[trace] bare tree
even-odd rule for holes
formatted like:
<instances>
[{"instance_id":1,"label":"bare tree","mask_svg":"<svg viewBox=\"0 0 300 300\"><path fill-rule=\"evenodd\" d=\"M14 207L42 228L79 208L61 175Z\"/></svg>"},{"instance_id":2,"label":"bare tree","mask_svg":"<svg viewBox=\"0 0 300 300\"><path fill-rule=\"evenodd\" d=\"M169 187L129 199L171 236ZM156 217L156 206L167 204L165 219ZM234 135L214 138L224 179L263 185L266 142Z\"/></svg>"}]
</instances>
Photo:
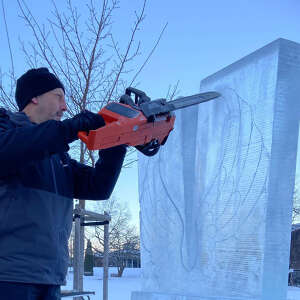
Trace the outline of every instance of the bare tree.
<instances>
[{"instance_id":1,"label":"bare tree","mask_svg":"<svg viewBox=\"0 0 300 300\"><path fill-rule=\"evenodd\" d=\"M21 42L27 65L32 68L46 65L52 72L58 76L65 85L68 102L68 115L72 116L85 109L93 111L98 111L107 103L112 100L117 100L124 91L128 80L132 86L136 79L156 48L166 27L164 27L152 49L142 65L132 67L136 57L140 55L141 42L137 40L137 34L141 28L145 15L146 0L142 1L140 11L136 12L127 42L122 49L113 34L113 14L119 8L120 0L105 0L101 1L89 0L78 8L74 5L72 0L67 0L65 10L58 9L55 0L50 0L53 8L52 15L45 24L33 15L25 0L17 0L22 18L25 24L32 31L33 41ZM7 72L0 72L0 101L7 107L16 109L13 94L16 78L14 68L14 64L4 6L2 1L2 13L4 18L11 61L11 69ZM88 151L84 143L74 143L78 149L78 157L81 162L95 163L93 152ZM127 158L126 166L135 159L131 158L134 150L130 148ZM10 79L10 84L6 83Z\"/></svg>"},{"instance_id":2,"label":"bare tree","mask_svg":"<svg viewBox=\"0 0 300 300\"><path fill-rule=\"evenodd\" d=\"M107 201L95 203L94 210L103 213L104 210L110 214L112 219L110 225L109 235L110 243L109 247L110 249L110 262L117 266L118 270L117 276L121 277L126 266L126 260L131 259L136 256L139 251L139 235L137 234L137 230L135 226L130 224L130 219L131 217L127 207L123 204L114 196ZM94 245L94 251L100 254L103 254L104 236L103 227L99 226L96 226L93 234L95 238L96 242Z\"/></svg>"},{"instance_id":3,"label":"bare tree","mask_svg":"<svg viewBox=\"0 0 300 300\"><path fill-rule=\"evenodd\" d=\"M2 0L1 3L1 11L2 17L4 24L7 42L7 46L9 54L10 60L10 65L9 69L5 71L0 68L0 100L1 106L3 106L12 110L16 110L17 106L14 100L14 93L16 81L15 69L12 48L11 43L8 26L6 17L6 13L4 5L4 1Z\"/></svg>"},{"instance_id":4,"label":"bare tree","mask_svg":"<svg viewBox=\"0 0 300 300\"><path fill-rule=\"evenodd\" d=\"M21 17L27 27L31 31L33 39L29 41L20 41L21 43L27 66L33 68L44 66L48 67L65 85L66 97L68 101L68 116L71 117L83 110L99 111L109 101L118 99L127 86L128 81L132 86L136 79L156 48L166 27L164 27L150 52L140 67L136 66L132 68L134 60L140 55L141 43L137 38L137 34L145 17L146 0L141 1L141 8L135 12L135 18L132 22L131 28L125 46L121 47L113 35L113 19L114 13L119 7L120 1L116 0L86 0L78 9L72 0L67 0L65 9L58 9L56 0L51 0L52 6L52 14L46 22L33 15L32 10L28 5L26 0L17 0ZM7 72L0 71L0 100L1 104L13 110L17 109L13 99L16 80L14 64L4 6L4 1L2 0L2 13L6 27L7 39L11 62L11 69ZM94 166L96 159L94 152L88 150L83 142L75 142L72 148L73 152L81 163L87 163ZM134 149L128 151L125 165L129 165L136 160L132 157ZM84 249L84 231L82 226L81 233L81 248ZM85 208L85 200L79 200L81 208Z\"/></svg>"},{"instance_id":5,"label":"bare tree","mask_svg":"<svg viewBox=\"0 0 300 300\"><path fill-rule=\"evenodd\" d=\"M300 199L299 190L296 183L293 198L293 206L292 219L292 223L296 223L300 222Z\"/></svg>"},{"instance_id":6,"label":"bare tree","mask_svg":"<svg viewBox=\"0 0 300 300\"><path fill-rule=\"evenodd\" d=\"M126 84L125 75L128 76L127 65L133 61L139 54L140 42L135 44L134 40L144 18L146 0L143 3L141 11L137 14L125 49L120 49L113 36L111 25L114 11L118 8L119 0L104 0L101 7L92 0L86 5L87 15L83 20L79 9L73 5L71 0L67 1L66 11L58 10L55 1L51 0L53 8L52 16L46 25L42 25L32 14L30 9L24 0L17 0L21 13L26 25L31 29L35 41L21 44L28 65L32 68L45 65L65 83L66 95L69 100L68 105L68 115L72 116L85 109L96 111L100 110L105 104L114 99L118 99ZM87 150L85 144L79 142L79 162L89 162L93 165L96 161L92 152ZM83 208L84 203L80 203Z\"/></svg>"}]
</instances>

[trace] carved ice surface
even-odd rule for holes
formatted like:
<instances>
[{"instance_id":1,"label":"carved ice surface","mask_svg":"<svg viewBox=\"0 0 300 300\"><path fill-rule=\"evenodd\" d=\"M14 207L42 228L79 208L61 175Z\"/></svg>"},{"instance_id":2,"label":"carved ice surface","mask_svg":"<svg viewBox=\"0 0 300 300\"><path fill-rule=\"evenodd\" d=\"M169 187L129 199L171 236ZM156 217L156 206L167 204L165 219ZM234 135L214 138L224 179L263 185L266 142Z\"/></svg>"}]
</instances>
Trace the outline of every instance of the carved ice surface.
<instances>
[{"instance_id":1,"label":"carved ice surface","mask_svg":"<svg viewBox=\"0 0 300 300\"><path fill-rule=\"evenodd\" d=\"M294 183L299 123L300 99L300 45L283 39L279 39L202 81L201 91L215 90L223 95L218 99L176 112L175 128L158 154L151 158L139 155L139 180L142 264L143 272L142 292L133 292L132 300L244 299L259 300L286 300L292 203Z\"/></svg>"}]
</instances>

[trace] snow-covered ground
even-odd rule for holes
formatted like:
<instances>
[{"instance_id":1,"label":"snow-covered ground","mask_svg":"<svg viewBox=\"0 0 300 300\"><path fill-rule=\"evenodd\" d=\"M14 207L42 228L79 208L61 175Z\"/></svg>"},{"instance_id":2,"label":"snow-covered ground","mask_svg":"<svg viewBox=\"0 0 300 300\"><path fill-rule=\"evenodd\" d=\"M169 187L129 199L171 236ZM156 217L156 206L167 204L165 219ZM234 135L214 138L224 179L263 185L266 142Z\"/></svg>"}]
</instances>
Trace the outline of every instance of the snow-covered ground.
<instances>
[{"instance_id":1,"label":"snow-covered ground","mask_svg":"<svg viewBox=\"0 0 300 300\"><path fill-rule=\"evenodd\" d=\"M288 287L288 293L287 300L300 300L300 288L294 287Z\"/></svg>"},{"instance_id":2,"label":"snow-covered ground","mask_svg":"<svg viewBox=\"0 0 300 300\"><path fill-rule=\"evenodd\" d=\"M123 277L119 278L109 276L112 274L117 274L117 268L111 268L109 269L108 296L109 300L131 300L131 292L135 290L137 291L141 289L140 270L139 268L132 269L128 268L124 270ZM91 300L102 300L103 288L103 280L102 282L103 274L103 268L94 268L94 276L84 276L84 291L95 291L95 296L92 295L90 296ZM73 285L73 273L69 271L67 278L67 285L62 287L62 290L71 290ZM68 299L67 297L62 299Z\"/></svg>"},{"instance_id":3,"label":"snow-covered ground","mask_svg":"<svg viewBox=\"0 0 300 300\"><path fill-rule=\"evenodd\" d=\"M108 297L109 300L131 300L131 291L137 291L141 289L140 269L125 269L124 273L122 278L118 278L109 276L109 280L108 287L109 288ZM84 290L89 291L95 291L95 296L91 295L91 300L102 300L102 287L103 283L102 278L102 268L94 268L94 276L84 276ZM288 287L288 293L287 300L300 300L300 288L292 287ZM67 277L67 285L61 288L64 289L72 290L73 275L70 271ZM116 268L110 268L109 272L110 274L117 273Z\"/></svg>"}]
</instances>

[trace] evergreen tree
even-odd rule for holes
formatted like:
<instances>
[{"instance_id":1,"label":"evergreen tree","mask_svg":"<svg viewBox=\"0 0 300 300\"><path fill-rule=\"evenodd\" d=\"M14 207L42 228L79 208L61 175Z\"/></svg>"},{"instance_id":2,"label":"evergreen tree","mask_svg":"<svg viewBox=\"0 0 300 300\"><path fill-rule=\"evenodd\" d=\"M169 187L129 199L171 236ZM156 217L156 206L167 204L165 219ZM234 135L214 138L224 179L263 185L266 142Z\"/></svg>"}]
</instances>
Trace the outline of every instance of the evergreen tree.
<instances>
[{"instance_id":1,"label":"evergreen tree","mask_svg":"<svg viewBox=\"0 0 300 300\"><path fill-rule=\"evenodd\" d=\"M84 267L84 274L87 276L93 276L93 274L94 258L91 241L89 240L88 239L87 247L85 252Z\"/></svg>"}]
</instances>

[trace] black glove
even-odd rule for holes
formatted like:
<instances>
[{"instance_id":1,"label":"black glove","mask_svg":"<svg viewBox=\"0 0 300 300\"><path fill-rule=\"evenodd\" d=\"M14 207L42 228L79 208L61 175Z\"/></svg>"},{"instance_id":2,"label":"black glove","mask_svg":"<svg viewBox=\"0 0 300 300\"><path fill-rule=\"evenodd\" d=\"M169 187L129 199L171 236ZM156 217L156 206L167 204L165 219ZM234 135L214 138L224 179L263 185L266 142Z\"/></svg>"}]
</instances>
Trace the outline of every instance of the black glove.
<instances>
[{"instance_id":1,"label":"black glove","mask_svg":"<svg viewBox=\"0 0 300 300\"><path fill-rule=\"evenodd\" d=\"M67 142L67 143L71 143L72 142L78 138L78 132L80 131L84 131L95 130L101 127L105 126L105 122L103 118L100 114L93 113L87 110L85 110L80 113L76 115L72 118L62 121L63 126L65 129L65 134Z\"/></svg>"}]
</instances>

